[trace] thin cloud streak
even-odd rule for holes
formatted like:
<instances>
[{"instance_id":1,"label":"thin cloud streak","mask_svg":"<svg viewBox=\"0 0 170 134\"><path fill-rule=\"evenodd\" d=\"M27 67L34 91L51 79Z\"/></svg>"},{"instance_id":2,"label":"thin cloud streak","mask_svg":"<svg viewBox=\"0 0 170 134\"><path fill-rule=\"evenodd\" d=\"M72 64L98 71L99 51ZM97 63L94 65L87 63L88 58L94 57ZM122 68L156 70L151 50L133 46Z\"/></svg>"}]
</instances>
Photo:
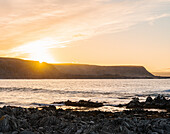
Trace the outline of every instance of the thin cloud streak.
<instances>
[{"instance_id":1,"label":"thin cloud streak","mask_svg":"<svg viewBox=\"0 0 170 134\"><path fill-rule=\"evenodd\" d=\"M63 46L64 47L69 45L68 41L69 42L90 38L96 35L124 31L137 24L143 22L153 23L156 20L161 18L170 16L170 10L163 10L170 8L170 0L139 0L141 1L133 0L126 0L122 1L110 0L88 0L84 1L80 0L35 0L0 0L0 36L0 45L1 49L0 53L4 53L11 56L16 55L19 51L23 54L24 53L29 53L28 50L21 49L30 44L38 45L34 42L41 42L43 47L42 41L46 42L46 49L55 48ZM44 41L44 39L48 39L48 41ZM62 42L67 42L65 44Z\"/></svg>"}]
</instances>

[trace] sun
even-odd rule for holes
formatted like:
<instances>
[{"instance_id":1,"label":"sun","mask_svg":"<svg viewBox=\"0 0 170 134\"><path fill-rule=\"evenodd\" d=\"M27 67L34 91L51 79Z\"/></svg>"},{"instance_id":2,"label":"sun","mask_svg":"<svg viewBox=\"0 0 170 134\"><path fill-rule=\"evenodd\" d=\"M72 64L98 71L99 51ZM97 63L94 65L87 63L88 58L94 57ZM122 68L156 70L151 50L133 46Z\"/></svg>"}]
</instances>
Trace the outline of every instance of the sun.
<instances>
[{"instance_id":1,"label":"sun","mask_svg":"<svg viewBox=\"0 0 170 134\"><path fill-rule=\"evenodd\" d=\"M47 45L42 45L44 44L39 42L38 44L31 45L30 51L29 55L31 55L29 57L31 60L38 61L41 63L44 62L51 63L55 63L56 62L52 56L49 52L49 47L48 49Z\"/></svg>"},{"instance_id":2,"label":"sun","mask_svg":"<svg viewBox=\"0 0 170 134\"><path fill-rule=\"evenodd\" d=\"M49 50L47 50L43 48L37 48L37 50L36 48L34 52L33 50L31 54L30 52L30 60L39 61L40 63L44 62L51 63L55 63L56 62L48 51Z\"/></svg>"},{"instance_id":3,"label":"sun","mask_svg":"<svg viewBox=\"0 0 170 134\"><path fill-rule=\"evenodd\" d=\"M56 62L50 53L49 50L51 48L51 44L54 43L50 41L52 40L47 40L48 39L44 40L40 40L32 42L30 42L19 47L14 50L14 52L19 52L24 54L28 54L29 56L29 57L25 59L31 60L38 61L41 63L43 62L52 63L56 63Z\"/></svg>"},{"instance_id":4,"label":"sun","mask_svg":"<svg viewBox=\"0 0 170 134\"><path fill-rule=\"evenodd\" d=\"M48 44L48 42L46 42L46 44L43 43L45 42L37 41L39 42L35 42L30 45L29 44L28 50L29 48L29 56L30 54L29 58L30 60L39 61L40 63L45 62L50 63L54 63L56 62L49 52L49 48L48 45L45 45Z\"/></svg>"}]
</instances>

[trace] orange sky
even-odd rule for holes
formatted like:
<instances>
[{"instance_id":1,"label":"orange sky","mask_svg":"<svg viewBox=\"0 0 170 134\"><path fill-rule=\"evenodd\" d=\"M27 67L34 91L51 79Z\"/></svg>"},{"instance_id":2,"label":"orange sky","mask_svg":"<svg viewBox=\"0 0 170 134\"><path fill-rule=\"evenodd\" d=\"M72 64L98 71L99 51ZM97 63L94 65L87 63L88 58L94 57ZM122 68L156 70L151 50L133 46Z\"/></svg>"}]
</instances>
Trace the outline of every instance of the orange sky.
<instances>
[{"instance_id":1,"label":"orange sky","mask_svg":"<svg viewBox=\"0 0 170 134\"><path fill-rule=\"evenodd\" d=\"M0 0L0 56L15 57L34 60L43 61L51 63L58 62L68 62L83 63L103 65L143 65L151 71L163 71L170 67L169 58L170 42L169 38L170 32L170 0L123 0L119 1L115 0L61 0Z\"/></svg>"}]
</instances>

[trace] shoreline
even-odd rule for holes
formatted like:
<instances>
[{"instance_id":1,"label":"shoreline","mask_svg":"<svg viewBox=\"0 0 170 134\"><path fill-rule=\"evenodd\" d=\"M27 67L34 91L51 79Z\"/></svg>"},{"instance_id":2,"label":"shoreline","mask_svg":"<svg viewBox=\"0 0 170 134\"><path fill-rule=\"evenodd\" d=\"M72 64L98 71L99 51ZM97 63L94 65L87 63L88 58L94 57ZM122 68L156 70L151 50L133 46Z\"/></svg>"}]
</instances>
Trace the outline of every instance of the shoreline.
<instances>
[{"instance_id":1,"label":"shoreline","mask_svg":"<svg viewBox=\"0 0 170 134\"><path fill-rule=\"evenodd\" d=\"M38 78L40 77L36 78L32 77L33 78L27 77L29 78L23 78L25 77L21 78L23 77L17 78L19 77L10 78L6 77L8 78L3 77L5 78L0 78L0 80L4 80L2 79L7 80L11 80L15 79L13 80L18 79L16 80L22 79L26 80L35 79L33 80L40 79L44 80L47 79L55 79L53 80L58 79L170 79L170 76L165 77L163 76L146 77L92 77L94 76L90 77L79 77L75 76L77 77L66 77L52 78L47 78L49 77L45 78Z\"/></svg>"},{"instance_id":2,"label":"shoreline","mask_svg":"<svg viewBox=\"0 0 170 134\"><path fill-rule=\"evenodd\" d=\"M159 134L159 133L164 134L170 134L170 114L167 109L167 112L149 111L145 110L140 107L137 107L133 105L133 109L125 110L118 112L89 111L78 111L70 109L66 109L64 110L60 108L58 109L54 106L47 106L32 108L26 108L10 106L5 106L0 109L0 133L3 134L62 134L119 134L134 134L138 133ZM73 105L77 105L81 106L86 104L86 105L90 104L92 107L101 105L101 103L84 102L80 101L82 105L77 102L70 102L67 104ZM133 100L125 105L132 105L132 103L138 104L137 103L139 100L134 98ZM159 98L158 95L157 99ZM148 102L148 97L147 100Z\"/></svg>"},{"instance_id":3,"label":"shoreline","mask_svg":"<svg viewBox=\"0 0 170 134\"><path fill-rule=\"evenodd\" d=\"M132 134L139 133L152 133L154 132L166 134L170 133L170 114L167 112L146 111L141 109L125 110L121 112L115 112L89 111L75 111L68 109L64 110L62 109L58 109L57 110L55 106L51 106L39 108L26 108L7 106L2 107L4 108L0 108L0 116L1 114L0 123L0 132L6 133L19 134L17 133L26 134L41 134L45 133L52 134L74 134L72 133L79 134L92 134L90 133L98 134L96 133L103 134L108 134L115 133L123 134L128 133Z\"/></svg>"}]
</instances>

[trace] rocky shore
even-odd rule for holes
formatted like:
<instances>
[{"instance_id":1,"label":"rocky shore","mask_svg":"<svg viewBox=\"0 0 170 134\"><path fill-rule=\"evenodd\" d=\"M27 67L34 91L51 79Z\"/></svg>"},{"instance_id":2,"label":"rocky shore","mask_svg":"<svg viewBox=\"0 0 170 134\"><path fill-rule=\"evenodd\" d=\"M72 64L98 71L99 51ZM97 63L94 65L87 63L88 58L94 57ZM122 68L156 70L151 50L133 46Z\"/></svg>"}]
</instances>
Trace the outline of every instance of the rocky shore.
<instances>
[{"instance_id":1,"label":"rocky shore","mask_svg":"<svg viewBox=\"0 0 170 134\"><path fill-rule=\"evenodd\" d=\"M147 111L137 107L131 110L124 110L126 111L111 113L113 112L89 111L76 111L69 109L64 110L62 109L58 109L54 106L31 108L14 107L10 106L5 106L0 109L0 134L170 134L170 112ZM126 105L129 106L133 101L134 103L134 99ZM93 106L95 104L89 103ZM137 98L135 102L136 103Z\"/></svg>"},{"instance_id":2,"label":"rocky shore","mask_svg":"<svg viewBox=\"0 0 170 134\"><path fill-rule=\"evenodd\" d=\"M62 104L67 106L71 106L84 107L95 108L104 106L104 104L102 103L97 102L93 102L89 100L87 101L83 100L77 101L79 102L75 102L68 100L67 101L61 102L54 102L51 104Z\"/></svg>"},{"instance_id":3,"label":"rocky shore","mask_svg":"<svg viewBox=\"0 0 170 134\"><path fill-rule=\"evenodd\" d=\"M139 101L139 98L136 98L136 97L131 100L133 101L131 101L127 104L121 106L126 106L128 108L148 108L163 109L167 109L165 110L170 111L170 100L165 98L163 95L159 95L157 96L154 98L153 98L150 96L149 95L146 99L146 101L142 102Z\"/></svg>"}]
</instances>

